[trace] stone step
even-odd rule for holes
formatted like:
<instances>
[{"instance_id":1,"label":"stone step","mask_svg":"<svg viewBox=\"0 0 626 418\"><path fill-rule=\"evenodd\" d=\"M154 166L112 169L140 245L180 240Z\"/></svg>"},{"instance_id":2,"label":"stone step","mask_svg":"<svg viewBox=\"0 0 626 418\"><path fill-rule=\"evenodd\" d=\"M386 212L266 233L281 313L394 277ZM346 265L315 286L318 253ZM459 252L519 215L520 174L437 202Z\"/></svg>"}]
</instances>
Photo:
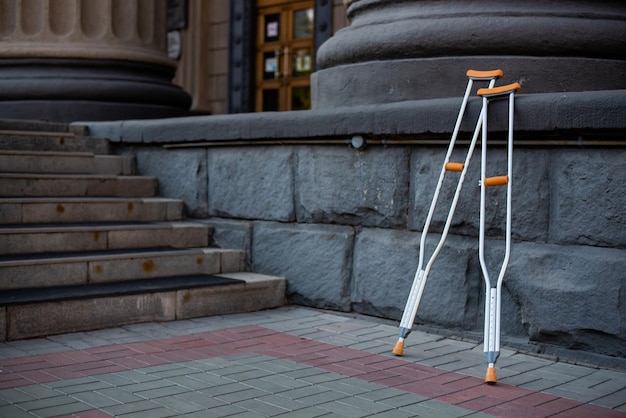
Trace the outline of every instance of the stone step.
<instances>
[{"instance_id":1,"label":"stone step","mask_svg":"<svg viewBox=\"0 0 626 418\"><path fill-rule=\"evenodd\" d=\"M41 151L74 152L90 152L96 154L110 154L110 145L108 140L104 138L98 138L78 136L72 132L41 132L10 130L0 130L0 150Z\"/></svg>"},{"instance_id":2,"label":"stone step","mask_svg":"<svg viewBox=\"0 0 626 418\"><path fill-rule=\"evenodd\" d=\"M97 174L120 175L135 175L135 158L130 156L108 155L97 155L85 152L23 151L0 150L0 172L11 173L36 173L49 174L53 173L64 174Z\"/></svg>"},{"instance_id":3,"label":"stone step","mask_svg":"<svg viewBox=\"0 0 626 418\"><path fill-rule=\"evenodd\" d=\"M176 248L209 246L212 230L205 224L189 222L158 222L150 223L130 222L128 223L74 224L0 225L0 254L12 255L33 253L112 250L135 248L162 247L170 246Z\"/></svg>"},{"instance_id":4,"label":"stone step","mask_svg":"<svg viewBox=\"0 0 626 418\"><path fill-rule=\"evenodd\" d=\"M34 197L54 196L58 197L67 196L102 196L125 197L152 197L156 195L158 187L158 180L153 177L82 174L38 174L16 173L0 173L0 196L7 197L25 197L29 196Z\"/></svg>"},{"instance_id":5,"label":"stone step","mask_svg":"<svg viewBox=\"0 0 626 418\"><path fill-rule=\"evenodd\" d=\"M81 133L87 133L87 127L80 125L70 125L65 123L53 122L38 120L12 119L0 118L0 130L26 131L45 132L73 132L77 131Z\"/></svg>"},{"instance_id":6,"label":"stone step","mask_svg":"<svg viewBox=\"0 0 626 418\"><path fill-rule=\"evenodd\" d=\"M213 274L246 271L245 251L211 248L158 248L93 251L5 256L0 256L0 290L49 287L73 285L82 285L129 280L145 279L186 274Z\"/></svg>"},{"instance_id":7,"label":"stone step","mask_svg":"<svg viewBox=\"0 0 626 418\"><path fill-rule=\"evenodd\" d=\"M285 300L286 282L284 278L245 272L218 274L212 277L184 276L155 278L152 282L130 280L119 284L74 286L46 294L44 288L29 292L24 291L4 292L0 301L0 341L11 341L57 334L92 330L151 321L170 321L205 316L250 312L282 306Z\"/></svg>"},{"instance_id":8,"label":"stone step","mask_svg":"<svg viewBox=\"0 0 626 418\"><path fill-rule=\"evenodd\" d=\"M20 224L114 222L130 222L141 221L146 222L177 221L183 219L183 204L182 200L153 197L137 198L107 197L9 197L0 199L0 224Z\"/></svg>"}]
</instances>

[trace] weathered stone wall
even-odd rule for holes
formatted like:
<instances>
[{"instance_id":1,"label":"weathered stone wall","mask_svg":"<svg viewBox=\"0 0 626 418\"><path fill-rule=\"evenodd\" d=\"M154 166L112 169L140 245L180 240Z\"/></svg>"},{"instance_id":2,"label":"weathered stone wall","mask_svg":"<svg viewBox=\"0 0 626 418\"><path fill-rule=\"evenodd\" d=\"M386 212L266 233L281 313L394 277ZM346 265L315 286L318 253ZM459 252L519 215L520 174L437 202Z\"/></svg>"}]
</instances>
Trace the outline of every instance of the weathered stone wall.
<instances>
[{"instance_id":1,"label":"weathered stone wall","mask_svg":"<svg viewBox=\"0 0 626 418\"><path fill-rule=\"evenodd\" d=\"M108 137L119 152L136 154L139 173L159 177L161 196L183 198L189 215L215 227L214 245L246 250L252 271L287 277L289 299L294 303L349 312L353 311L399 320L417 267L420 236L458 111L460 98L437 99L292 112L276 112L145 121L87 122L91 135ZM507 341L530 341L538 351L552 349L555 345L623 358L626 354L626 185L625 90L560 93L520 94L515 99L515 147L513 165L513 241L511 258L504 282L502 330ZM417 323L481 339L483 327L484 285L478 258L479 186L480 151L476 150L469 168L448 239L432 269L417 316ZM487 220L487 263L497 271L504 249L504 227L503 188L490 188ZM490 105L490 140L501 141L506 138L506 100ZM427 242L426 253L437 243L448 209L442 204L435 213ZM489 152L489 176L504 173L505 147L494 143ZM480 110L480 99L472 98L459 140L469 139ZM440 195L445 202L453 196L457 173L450 173ZM361 150L349 146L354 135L361 135L368 144Z\"/></svg>"},{"instance_id":2,"label":"weathered stone wall","mask_svg":"<svg viewBox=\"0 0 626 418\"><path fill-rule=\"evenodd\" d=\"M140 174L158 176L163 196L183 198L190 214L215 227L214 245L247 250L252 271L288 277L288 299L298 304L400 319L417 265L420 235L445 153L444 145L418 145L370 146L360 151L345 145L265 145L168 149L143 144L120 146L120 152L136 154ZM520 146L515 148L513 183L513 242L511 259L504 283L502 328L503 334L616 356L626 356L626 231L624 147ZM480 154L476 152L470 167L446 245L433 266L417 316L417 323L466 331L482 331L484 287L478 259L479 179ZM503 256L503 188L497 188L488 204L487 231L487 260L496 271ZM435 214L426 246L434 247L447 215L447 206L441 205ZM505 163L505 148L493 147L489 154L494 173ZM451 198L456 184L450 175L442 191L442 199Z\"/></svg>"}]
</instances>

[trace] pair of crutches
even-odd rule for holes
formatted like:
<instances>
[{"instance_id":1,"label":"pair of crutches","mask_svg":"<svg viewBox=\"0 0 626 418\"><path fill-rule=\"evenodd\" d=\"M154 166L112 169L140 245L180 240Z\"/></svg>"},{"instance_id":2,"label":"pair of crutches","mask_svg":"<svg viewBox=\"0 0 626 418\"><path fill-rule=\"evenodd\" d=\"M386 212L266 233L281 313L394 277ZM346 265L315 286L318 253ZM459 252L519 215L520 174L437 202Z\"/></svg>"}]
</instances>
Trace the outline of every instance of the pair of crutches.
<instances>
[{"instance_id":1,"label":"pair of crutches","mask_svg":"<svg viewBox=\"0 0 626 418\"><path fill-rule=\"evenodd\" d=\"M435 191L421 236L418 265L412 286L399 327L399 339L393 350L394 355L403 355L405 338L410 334L429 273L436 258L444 245L451 223L469 164L479 135L482 128L481 177L480 183L481 191L479 243L479 257L485 283L485 299L484 354L489 364L485 380L488 383L495 383L497 379L495 369L495 363L499 355L500 331L501 288L510 253L511 229L511 188L512 166L514 93L522 87L517 83L496 87L494 82L504 74L501 70L485 71L469 70L466 74L468 78L468 83ZM493 284L490 279L484 256L485 212L486 187L507 185L506 247L504 258L497 281ZM507 175L486 178L487 134L487 121L489 100L509 97L508 146ZM436 207L443 182L448 172L460 172L457 185L440 239L428 261L424 266L426 237ZM482 109L466 154L464 162L449 162L454 149L460 127L465 114L467 104L474 81L489 81L488 88L478 89L477 94L482 97Z\"/></svg>"}]
</instances>

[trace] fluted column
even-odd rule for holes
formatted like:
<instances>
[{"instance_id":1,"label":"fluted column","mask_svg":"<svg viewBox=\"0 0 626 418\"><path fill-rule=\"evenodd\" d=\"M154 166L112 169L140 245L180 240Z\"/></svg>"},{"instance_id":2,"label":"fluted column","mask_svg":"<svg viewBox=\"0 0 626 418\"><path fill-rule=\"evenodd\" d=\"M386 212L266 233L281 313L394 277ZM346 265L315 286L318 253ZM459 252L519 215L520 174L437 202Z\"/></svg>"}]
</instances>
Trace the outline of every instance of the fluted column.
<instances>
[{"instance_id":1,"label":"fluted column","mask_svg":"<svg viewBox=\"0 0 626 418\"><path fill-rule=\"evenodd\" d=\"M323 108L458 96L466 83L465 70L501 68L505 74L504 82L521 82L525 94L534 93L625 89L626 83L626 4L616 1L583 2L572 0L553 2L527 0L523 2L495 0L464 1L384 0L344 0L351 24L337 33L319 49L317 59L320 70L312 78L313 108Z\"/></svg>"},{"instance_id":2,"label":"fluted column","mask_svg":"<svg viewBox=\"0 0 626 418\"><path fill-rule=\"evenodd\" d=\"M166 0L0 0L0 90L4 92L0 98L0 116L30 118L40 115L48 119L61 120L157 117L184 114L190 103L189 96L171 83L175 70L175 63L168 59L166 40Z\"/></svg>"}]
</instances>

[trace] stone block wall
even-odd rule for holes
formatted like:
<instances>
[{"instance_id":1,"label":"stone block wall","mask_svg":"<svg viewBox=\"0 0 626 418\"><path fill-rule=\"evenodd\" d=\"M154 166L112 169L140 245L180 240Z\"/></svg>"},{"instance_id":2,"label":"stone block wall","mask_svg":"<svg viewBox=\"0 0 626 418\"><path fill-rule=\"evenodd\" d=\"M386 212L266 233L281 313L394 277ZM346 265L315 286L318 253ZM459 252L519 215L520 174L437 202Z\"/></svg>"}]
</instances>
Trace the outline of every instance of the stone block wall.
<instances>
[{"instance_id":1,"label":"stone block wall","mask_svg":"<svg viewBox=\"0 0 626 418\"><path fill-rule=\"evenodd\" d=\"M445 153L445 145L371 145L361 151L346 145L263 145L166 149L156 145L118 145L119 153L135 153L140 174L158 176L162 195L184 199L188 214L215 227L214 246L246 250L252 271L285 276L288 280L288 297L293 303L400 320L417 265L420 236ZM505 337L520 338L619 357L626 355L626 174L623 168L625 147L517 146L514 153L513 194L513 242L511 258L504 283L502 309L502 330ZM484 285L478 258L479 186L480 152L475 151L446 244L433 266L417 316L417 323L465 332L483 332ZM504 187L489 192L487 224L487 262L497 275L504 251ZM436 211L428 236L426 253L435 246L447 214L447 206L443 204ZM490 148L488 176L502 174L506 156L504 147ZM450 173L442 191L443 202L451 199L456 183Z\"/></svg>"}]
</instances>

